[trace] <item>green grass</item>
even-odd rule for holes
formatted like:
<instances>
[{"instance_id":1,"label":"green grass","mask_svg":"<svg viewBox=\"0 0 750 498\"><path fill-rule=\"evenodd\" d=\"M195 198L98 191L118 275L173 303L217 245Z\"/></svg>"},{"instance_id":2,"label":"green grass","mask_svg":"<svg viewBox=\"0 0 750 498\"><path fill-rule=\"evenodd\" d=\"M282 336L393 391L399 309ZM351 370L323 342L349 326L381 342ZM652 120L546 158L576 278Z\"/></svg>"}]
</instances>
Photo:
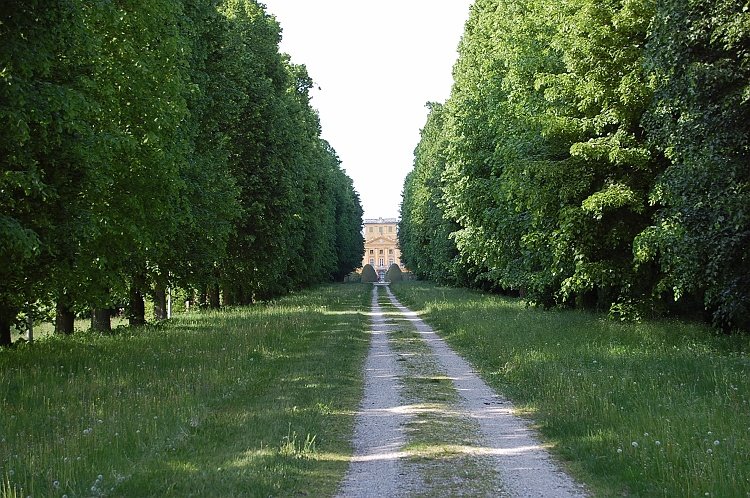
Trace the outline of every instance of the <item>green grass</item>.
<instances>
[{"instance_id":1,"label":"green grass","mask_svg":"<svg viewBox=\"0 0 750 498\"><path fill-rule=\"evenodd\" d=\"M315 494L333 495L349 461L354 415L362 394L362 367L368 343L370 285L336 285L293 295L268 305L182 315L163 325L121 330L116 336L99 336L79 331L69 338L50 337L14 350L0 350L0 496L281 496Z\"/></svg>"},{"instance_id":2,"label":"green grass","mask_svg":"<svg viewBox=\"0 0 750 498\"><path fill-rule=\"evenodd\" d=\"M700 325L666 321L622 324L588 312L530 310L520 301L459 289L437 287L429 283L407 282L391 286L402 302L421 314L458 351L474 365L488 383L513 400L520 413L532 417L546 441L575 474L584 481L597 496L693 496L750 497L750 341L747 336L723 337Z\"/></svg>"}]
</instances>

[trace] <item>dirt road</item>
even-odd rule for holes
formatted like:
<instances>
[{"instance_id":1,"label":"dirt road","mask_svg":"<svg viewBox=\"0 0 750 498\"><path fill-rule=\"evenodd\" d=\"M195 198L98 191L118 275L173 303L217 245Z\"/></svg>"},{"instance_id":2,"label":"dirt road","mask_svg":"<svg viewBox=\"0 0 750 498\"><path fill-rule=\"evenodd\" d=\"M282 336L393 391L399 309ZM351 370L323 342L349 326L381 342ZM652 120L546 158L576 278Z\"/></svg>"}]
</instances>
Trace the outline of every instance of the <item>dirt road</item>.
<instances>
[{"instance_id":1,"label":"dirt road","mask_svg":"<svg viewBox=\"0 0 750 498\"><path fill-rule=\"evenodd\" d=\"M436 496L585 497L585 490L560 469L536 438L525 421L514 415L511 403L499 396L476 375L468 363L451 350L418 315L400 304L387 286L377 285L373 287L371 345L365 368L365 393L357 419L354 438L354 455L338 496L347 498L413 496Z\"/></svg>"}]
</instances>

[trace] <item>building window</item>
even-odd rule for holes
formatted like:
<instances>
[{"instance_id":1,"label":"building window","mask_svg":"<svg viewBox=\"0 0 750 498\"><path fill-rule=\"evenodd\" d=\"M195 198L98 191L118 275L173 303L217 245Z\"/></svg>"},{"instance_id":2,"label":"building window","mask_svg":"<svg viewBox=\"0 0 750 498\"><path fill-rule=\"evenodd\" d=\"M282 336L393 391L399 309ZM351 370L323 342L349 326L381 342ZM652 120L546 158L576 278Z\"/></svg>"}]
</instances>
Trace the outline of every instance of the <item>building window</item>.
<instances>
[{"instance_id":1,"label":"building window","mask_svg":"<svg viewBox=\"0 0 750 498\"><path fill-rule=\"evenodd\" d=\"M381 227L383 226L379 227L379 233L381 233L382 235L383 231L383 227Z\"/></svg>"},{"instance_id":2,"label":"building window","mask_svg":"<svg viewBox=\"0 0 750 498\"><path fill-rule=\"evenodd\" d=\"M392 255L394 251L392 250L394 249L389 249L388 251L389 255Z\"/></svg>"},{"instance_id":3,"label":"building window","mask_svg":"<svg viewBox=\"0 0 750 498\"><path fill-rule=\"evenodd\" d=\"M391 233L393 232L393 227L391 226L388 227L388 232Z\"/></svg>"},{"instance_id":4,"label":"building window","mask_svg":"<svg viewBox=\"0 0 750 498\"><path fill-rule=\"evenodd\" d=\"M384 250L382 249L380 249L379 252L379 254L382 254L380 255L384 254Z\"/></svg>"},{"instance_id":5,"label":"building window","mask_svg":"<svg viewBox=\"0 0 750 498\"><path fill-rule=\"evenodd\" d=\"M369 232L372 233L373 233L373 229L374 231L373 227L369 227Z\"/></svg>"},{"instance_id":6,"label":"building window","mask_svg":"<svg viewBox=\"0 0 750 498\"><path fill-rule=\"evenodd\" d=\"M374 249L370 249L369 252L369 254L373 255L374 253Z\"/></svg>"},{"instance_id":7,"label":"building window","mask_svg":"<svg viewBox=\"0 0 750 498\"><path fill-rule=\"evenodd\" d=\"M382 266L380 267L384 266L384 260L385 259L381 258L379 260L380 265L378 266Z\"/></svg>"},{"instance_id":8,"label":"building window","mask_svg":"<svg viewBox=\"0 0 750 498\"><path fill-rule=\"evenodd\" d=\"M370 258L369 260L369 264L372 266L374 266L375 262L375 259L374 258Z\"/></svg>"}]
</instances>

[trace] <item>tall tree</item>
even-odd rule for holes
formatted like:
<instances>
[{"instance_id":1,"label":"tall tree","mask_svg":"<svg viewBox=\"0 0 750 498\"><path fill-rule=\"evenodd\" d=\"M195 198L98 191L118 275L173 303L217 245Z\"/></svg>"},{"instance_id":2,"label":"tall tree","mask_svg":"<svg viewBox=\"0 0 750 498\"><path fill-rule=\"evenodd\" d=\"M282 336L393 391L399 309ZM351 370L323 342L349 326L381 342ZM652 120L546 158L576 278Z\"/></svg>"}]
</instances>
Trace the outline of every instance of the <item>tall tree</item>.
<instances>
[{"instance_id":1,"label":"tall tree","mask_svg":"<svg viewBox=\"0 0 750 498\"><path fill-rule=\"evenodd\" d=\"M644 262L659 261L663 278L656 291L669 293L677 299L692 295L703 301L717 325L729 329L739 327L750 329L750 170L750 15L746 2L728 0L692 0L681 2L668 0L659 3L647 49L649 73L657 83L656 97L646 122L653 141L671 162L652 191L652 202L662 207L654 224L639 240L639 260Z\"/></svg>"}]
</instances>

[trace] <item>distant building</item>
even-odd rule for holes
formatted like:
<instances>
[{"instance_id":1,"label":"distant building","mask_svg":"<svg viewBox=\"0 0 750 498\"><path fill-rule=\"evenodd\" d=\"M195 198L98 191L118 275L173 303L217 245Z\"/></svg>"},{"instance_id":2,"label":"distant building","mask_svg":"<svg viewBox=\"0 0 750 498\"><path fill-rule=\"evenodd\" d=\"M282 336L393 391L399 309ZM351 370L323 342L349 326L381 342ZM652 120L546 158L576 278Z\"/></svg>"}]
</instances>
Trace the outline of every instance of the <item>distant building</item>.
<instances>
[{"instance_id":1,"label":"distant building","mask_svg":"<svg viewBox=\"0 0 750 498\"><path fill-rule=\"evenodd\" d=\"M374 268L382 281L388 268L391 264L397 264L402 270L406 270L400 259L401 254L399 249L397 236L398 232L398 220L394 218L380 218L376 219L364 219L364 226L365 252L362 265L370 264Z\"/></svg>"}]
</instances>

